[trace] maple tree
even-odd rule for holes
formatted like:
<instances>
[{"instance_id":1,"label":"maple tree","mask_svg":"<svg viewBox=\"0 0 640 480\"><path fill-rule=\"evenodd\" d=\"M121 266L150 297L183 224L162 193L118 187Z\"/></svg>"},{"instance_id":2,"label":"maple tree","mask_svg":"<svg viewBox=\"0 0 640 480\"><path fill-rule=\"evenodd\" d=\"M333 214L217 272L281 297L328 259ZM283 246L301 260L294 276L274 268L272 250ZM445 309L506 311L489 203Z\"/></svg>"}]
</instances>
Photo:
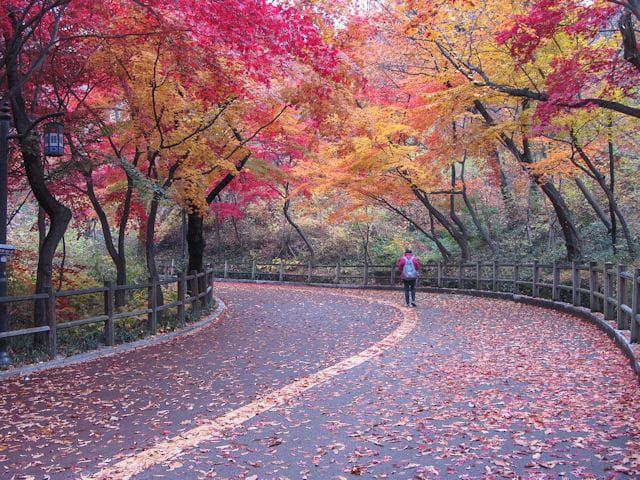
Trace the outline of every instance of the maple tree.
<instances>
[{"instance_id":1,"label":"maple tree","mask_svg":"<svg viewBox=\"0 0 640 480\"><path fill-rule=\"evenodd\" d=\"M638 54L635 29L638 21L636 2L538 0L533 2L409 0L401 2L295 2L281 4L260 0L224 2L185 0L180 2L117 0L98 3L41 0L37 2L13 1L4 6L1 67L2 97L11 100L19 149L12 152L14 184L15 212L28 210L33 194L39 210L37 225L40 236L36 292L52 282L54 260L66 271L59 245L68 229L79 231L101 226L100 240L114 265L117 284L124 285L140 251L149 277L157 277L162 270L156 257L170 227L162 224L178 210L187 213L188 270L201 270L207 259L208 228L212 221L218 253L226 224L237 245L261 238L256 225L266 225L277 208L278 257L305 251L314 263L348 232L364 232L380 218L434 246L444 260L499 257L506 246L502 236L526 237L528 253L540 248L543 229L551 246L560 232L567 258L579 259L607 233L612 254L636 258L637 219L631 211L630 171L636 159ZM64 113L68 156L44 161L36 145L41 124ZM138 250L126 242L135 234ZM117 305L125 303L124 293L118 293Z\"/></svg>"},{"instance_id":2,"label":"maple tree","mask_svg":"<svg viewBox=\"0 0 640 480\"><path fill-rule=\"evenodd\" d=\"M169 189L177 180L177 196L190 210L191 220L204 214L203 206L221 191L249 159L244 144L254 139L257 132L240 141L244 108L249 126L260 123L258 111L273 116L273 109L267 106L247 111L258 100L257 90L268 94L270 79L277 72L289 67L292 55L300 62L311 62L320 75L329 74L334 60L331 48L324 45L310 17L295 9L280 7L259 1L222 6L217 2L181 2L179 15L166 2L111 2L87 6L68 1L46 2L14 2L3 7L5 27L2 78L9 86L3 97L11 100L30 185L50 220L48 233L41 247L36 292L51 282L52 258L71 217L71 211L52 195L44 179L35 126L41 121L77 109L78 115L68 117L70 129L82 132L81 139L68 135L74 163L83 159L82 173L87 183L86 192L102 225L108 250L117 267L119 284L126 282L124 239L133 194L132 177L141 171L156 187L147 213L146 226L147 262L151 277L157 275L154 257L154 227L161 191ZM128 184L121 214L117 249L109 234L111 227L94 191L91 171L105 163L105 155L108 150L124 169ZM202 231L190 247L192 269L201 269L203 241ZM203 195L199 172L206 172L211 182L219 177L213 190ZM103 141L88 142L86 128L107 133ZM30 104L25 101L32 91L54 93ZM233 103L242 104L224 120L221 113ZM225 124L207 136L217 120ZM31 29L35 25L43 33L36 36ZM28 116L44 112L33 122ZM115 124L109 112L118 111ZM234 138L238 144L224 150ZM42 321L42 312L36 312L37 321ZM185 120L176 124L178 118L186 114ZM47 103L57 98L57 106ZM79 114L92 119L93 125ZM93 143L96 151L88 150Z\"/></svg>"}]
</instances>

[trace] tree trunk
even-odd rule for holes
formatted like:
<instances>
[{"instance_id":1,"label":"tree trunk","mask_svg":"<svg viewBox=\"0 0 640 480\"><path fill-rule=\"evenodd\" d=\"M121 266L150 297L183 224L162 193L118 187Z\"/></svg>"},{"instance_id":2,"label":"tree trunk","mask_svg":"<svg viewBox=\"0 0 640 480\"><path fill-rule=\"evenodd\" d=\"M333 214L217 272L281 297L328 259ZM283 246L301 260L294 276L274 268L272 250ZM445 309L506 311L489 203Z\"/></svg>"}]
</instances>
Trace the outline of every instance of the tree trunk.
<instances>
[{"instance_id":1,"label":"tree trunk","mask_svg":"<svg viewBox=\"0 0 640 480\"><path fill-rule=\"evenodd\" d=\"M607 232L611 232L612 228L611 222L605 213L600 206L598 202L589 191L580 178L576 177L575 182L578 187L587 201L603 224L607 228Z\"/></svg>"},{"instance_id":2,"label":"tree trunk","mask_svg":"<svg viewBox=\"0 0 640 480\"><path fill-rule=\"evenodd\" d=\"M582 254L581 243L576 229L573 223L569 209L562 196L556 188L551 182L547 181L539 185L551 203L553 207L563 232L568 260L574 260L580 258Z\"/></svg>"},{"instance_id":3,"label":"tree trunk","mask_svg":"<svg viewBox=\"0 0 640 480\"><path fill-rule=\"evenodd\" d=\"M201 271L203 267L204 250L206 245L203 229L204 229L204 221L202 216L199 213L193 212L188 214L187 239L189 258L187 270L189 272L194 271Z\"/></svg>"},{"instance_id":4,"label":"tree trunk","mask_svg":"<svg viewBox=\"0 0 640 480\"><path fill-rule=\"evenodd\" d=\"M203 267L204 251L206 244L204 237L204 218L198 213L190 213L189 215L187 239L189 248L189 271L194 270L201 271ZM236 173L229 173L223 177L209 193L206 198L207 204L211 204L214 200L228 185L245 166L250 157L250 153L247 153L236 165Z\"/></svg>"},{"instance_id":5,"label":"tree trunk","mask_svg":"<svg viewBox=\"0 0 640 480\"><path fill-rule=\"evenodd\" d=\"M98 199L95 193L92 176L91 172L83 172L85 180L87 195L100 222L107 251L113 262L116 270L116 285L126 285L126 261L123 250L117 250L114 244L109 223L107 216ZM116 290L114 304L117 307L123 307L126 303L125 290Z\"/></svg>"},{"instance_id":6,"label":"tree trunk","mask_svg":"<svg viewBox=\"0 0 640 480\"><path fill-rule=\"evenodd\" d=\"M430 201L427 194L416 187L412 185L412 190L415 195L427 209L432 216L442 225L458 244L462 261L467 261L469 258L469 254L467 238L461 233L457 229Z\"/></svg>"},{"instance_id":7,"label":"tree trunk","mask_svg":"<svg viewBox=\"0 0 640 480\"><path fill-rule=\"evenodd\" d=\"M233 227L236 240L237 244L240 249L242 249L242 240L239 231L236 219L233 217L230 218Z\"/></svg>"},{"instance_id":8,"label":"tree trunk","mask_svg":"<svg viewBox=\"0 0 640 480\"><path fill-rule=\"evenodd\" d=\"M484 242L490 249L494 258L497 254L497 250L488 233L485 229L480 220L475 209L467 195L466 184L464 176L464 172L466 157L462 163L461 168L460 179L462 183L462 198L469 212L473 222ZM455 184L455 170L452 171L452 191Z\"/></svg>"},{"instance_id":9,"label":"tree trunk","mask_svg":"<svg viewBox=\"0 0 640 480\"><path fill-rule=\"evenodd\" d=\"M116 266L117 270L117 276L116 280L118 285L125 285L127 281L126 274L126 254L125 245L127 226L130 214L134 186L132 177L125 171L127 180L127 188L123 205L118 232L118 258L119 266ZM126 291L115 292L115 306L126 305ZM139 153L137 152L132 165L136 168L138 161Z\"/></svg>"},{"instance_id":10,"label":"tree trunk","mask_svg":"<svg viewBox=\"0 0 640 480\"><path fill-rule=\"evenodd\" d=\"M66 248L66 244L65 237L63 234L62 239L62 256L61 263L59 269L59 271L58 290L62 290L64 279L64 271L66 260L67 253Z\"/></svg>"},{"instance_id":11,"label":"tree trunk","mask_svg":"<svg viewBox=\"0 0 640 480\"><path fill-rule=\"evenodd\" d=\"M38 217L37 221L38 223L39 245L38 243L40 249L43 244L46 237L47 230L46 229L46 214L44 210L41 206L38 206Z\"/></svg>"},{"instance_id":12,"label":"tree trunk","mask_svg":"<svg viewBox=\"0 0 640 480\"><path fill-rule=\"evenodd\" d=\"M452 220L457 227L458 231L463 240L466 246L468 244L468 233L465 225L461 218L459 217L455 211L455 194L453 193L455 189L456 179L456 173L455 164L451 164L451 185L450 204L450 208L449 215ZM465 259L463 254L463 261L468 259L468 253Z\"/></svg>"},{"instance_id":13,"label":"tree trunk","mask_svg":"<svg viewBox=\"0 0 640 480\"><path fill-rule=\"evenodd\" d=\"M568 260L573 260L581 257L582 253L581 244L577 230L574 224L569 210L562 196L552 183L539 175L533 175L528 172L550 201L558 218L563 233ZM522 140L523 148L522 152L518 147L513 139L505 134L501 132L500 137L501 142L512 154L520 164L534 164L528 139L524 138ZM474 105L489 127L495 125L493 118L482 102L475 100Z\"/></svg>"},{"instance_id":14,"label":"tree trunk","mask_svg":"<svg viewBox=\"0 0 640 480\"><path fill-rule=\"evenodd\" d=\"M609 163L609 172L610 176L609 181L609 188L612 194L612 196L615 195L615 166L613 149L613 145L610 139L608 143ZM617 231L616 216L615 211L609 199L609 210L611 226L611 237L612 251L615 256L617 247ZM610 129L612 126L610 122Z\"/></svg>"},{"instance_id":15,"label":"tree trunk","mask_svg":"<svg viewBox=\"0 0 640 480\"><path fill-rule=\"evenodd\" d=\"M154 239L155 235L155 226L159 204L159 200L158 196L154 194L150 204L147 222L146 237L146 247L145 249L147 266L149 275L150 278L154 279L159 277L155 258L156 248ZM157 288L156 303L157 306L163 306L163 297L162 288ZM199 272L202 269L198 269Z\"/></svg>"},{"instance_id":16,"label":"tree trunk","mask_svg":"<svg viewBox=\"0 0 640 480\"><path fill-rule=\"evenodd\" d=\"M632 259L635 258L636 254L632 235L625 218L620 210L612 190L609 187L604 176L582 148L576 143L574 146L592 174L592 178L594 178L607 197L609 204L610 210L614 212L615 216L619 222L626 240L628 252ZM610 142L610 162L613 161L613 147Z\"/></svg>"},{"instance_id":17,"label":"tree trunk","mask_svg":"<svg viewBox=\"0 0 640 480\"><path fill-rule=\"evenodd\" d=\"M498 149L494 149L495 160L499 173L500 189L504 207L507 213L507 223L511 223L516 219L514 201L514 195L509 189L507 177L502 165Z\"/></svg>"},{"instance_id":18,"label":"tree trunk","mask_svg":"<svg viewBox=\"0 0 640 480\"><path fill-rule=\"evenodd\" d=\"M315 257L313 248L310 242L300 227L296 223L292 218L289 213L290 205L290 200L288 196L288 183L285 186L285 201L283 207L283 212L285 217L287 221L295 230L301 238L305 244L309 252L310 258L310 263L314 264Z\"/></svg>"},{"instance_id":19,"label":"tree trunk","mask_svg":"<svg viewBox=\"0 0 640 480\"><path fill-rule=\"evenodd\" d=\"M58 201L49 190L45 178L44 168L40 151L41 147L40 139L35 130L29 131L31 124L22 95L17 93L12 100L12 107L15 127L20 137L19 143L28 182L39 204L45 211L50 220L49 229L40 247L36 277L36 293L44 293L46 287L52 284L53 259L57 248L63 236L72 217L70 209ZM34 311L34 325L39 326L47 325L45 302L36 301ZM17 77L15 72L8 72L8 81L10 89ZM37 334L35 338L35 344L42 345L45 341L45 334Z\"/></svg>"},{"instance_id":20,"label":"tree trunk","mask_svg":"<svg viewBox=\"0 0 640 480\"><path fill-rule=\"evenodd\" d=\"M412 225L430 240L435 243L443 258L444 263L450 261L452 256L448 249L443 245L435 231L433 221L431 227L431 233L428 232L419 224L407 214L399 208L393 205L385 199L381 197L377 197L376 200L382 204L391 211L399 215ZM434 216L430 215L430 219L432 220Z\"/></svg>"}]
</instances>

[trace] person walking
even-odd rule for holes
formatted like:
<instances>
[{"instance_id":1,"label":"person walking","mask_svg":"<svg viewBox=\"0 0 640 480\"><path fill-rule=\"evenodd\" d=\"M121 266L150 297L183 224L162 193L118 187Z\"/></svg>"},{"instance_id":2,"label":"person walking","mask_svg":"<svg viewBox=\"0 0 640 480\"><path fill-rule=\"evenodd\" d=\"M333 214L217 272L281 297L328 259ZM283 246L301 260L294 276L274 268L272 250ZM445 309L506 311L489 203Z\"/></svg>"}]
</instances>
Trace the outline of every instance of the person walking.
<instances>
[{"instance_id":1,"label":"person walking","mask_svg":"<svg viewBox=\"0 0 640 480\"><path fill-rule=\"evenodd\" d=\"M404 255L401 257L397 263L397 268L400 273L400 277L403 281L406 305L416 307L415 298L415 292L416 282L419 275L420 263L418 259L414 257L410 248L407 248Z\"/></svg>"}]
</instances>

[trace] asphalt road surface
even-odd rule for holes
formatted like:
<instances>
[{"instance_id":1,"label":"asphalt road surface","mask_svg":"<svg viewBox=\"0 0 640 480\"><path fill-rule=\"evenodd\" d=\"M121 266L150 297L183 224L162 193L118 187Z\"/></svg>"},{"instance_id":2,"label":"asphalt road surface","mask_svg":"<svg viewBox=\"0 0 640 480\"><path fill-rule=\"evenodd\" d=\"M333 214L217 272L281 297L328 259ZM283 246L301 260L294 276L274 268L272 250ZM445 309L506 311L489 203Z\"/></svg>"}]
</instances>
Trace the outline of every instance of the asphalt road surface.
<instances>
[{"instance_id":1,"label":"asphalt road surface","mask_svg":"<svg viewBox=\"0 0 640 480\"><path fill-rule=\"evenodd\" d=\"M400 293L243 284L218 284L216 293L228 305L222 321L187 337L100 359L0 382L0 478L5 479L311 479L404 478L408 479L581 478L640 478L640 386L625 357L599 329L579 319L549 310L498 300L449 295L419 294L417 309L406 309Z\"/></svg>"}]
</instances>

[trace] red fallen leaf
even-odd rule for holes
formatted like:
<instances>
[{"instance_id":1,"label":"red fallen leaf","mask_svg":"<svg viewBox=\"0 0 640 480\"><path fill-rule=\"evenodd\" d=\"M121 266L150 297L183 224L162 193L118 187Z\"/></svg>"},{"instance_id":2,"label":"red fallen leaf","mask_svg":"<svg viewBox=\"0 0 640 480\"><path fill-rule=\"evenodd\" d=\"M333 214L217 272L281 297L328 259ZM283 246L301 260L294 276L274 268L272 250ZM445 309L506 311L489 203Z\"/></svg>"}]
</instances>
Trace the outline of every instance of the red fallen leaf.
<instances>
[{"instance_id":1,"label":"red fallen leaf","mask_svg":"<svg viewBox=\"0 0 640 480\"><path fill-rule=\"evenodd\" d=\"M627 467L622 465L615 465L611 468L615 471L620 472L629 472L632 470Z\"/></svg>"},{"instance_id":2,"label":"red fallen leaf","mask_svg":"<svg viewBox=\"0 0 640 480\"><path fill-rule=\"evenodd\" d=\"M167 430L166 430L162 432L163 435L168 436L171 432Z\"/></svg>"},{"instance_id":3,"label":"red fallen leaf","mask_svg":"<svg viewBox=\"0 0 640 480\"><path fill-rule=\"evenodd\" d=\"M362 466L358 465L354 465L351 469L350 472L351 474L356 475L361 475L365 472L366 468Z\"/></svg>"}]
</instances>

